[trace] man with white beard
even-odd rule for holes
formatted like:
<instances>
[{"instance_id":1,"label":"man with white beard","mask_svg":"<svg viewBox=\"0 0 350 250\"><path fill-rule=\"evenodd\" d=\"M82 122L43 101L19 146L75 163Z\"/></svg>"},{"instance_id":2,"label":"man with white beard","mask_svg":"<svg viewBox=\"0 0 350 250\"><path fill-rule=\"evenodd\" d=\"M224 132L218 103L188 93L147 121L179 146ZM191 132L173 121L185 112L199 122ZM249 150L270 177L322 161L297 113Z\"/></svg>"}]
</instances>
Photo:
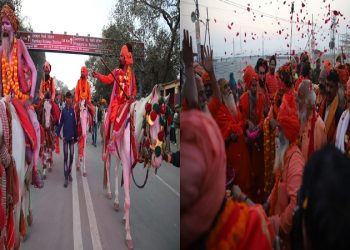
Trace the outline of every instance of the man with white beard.
<instances>
[{"instance_id":1,"label":"man with white beard","mask_svg":"<svg viewBox=\"0 0 350 250\"><path fill-rule=\"evenodd\" d=\"M229 82L226 79L222 78L218 80L218 85L219 83L220 90L222 97L222 101L228 109L233 117L236 118L237 118L237 108L233 95L232 91L229 86Z\"/></svg>"},{"instance_id":2,"label":"man with white beard","mask_svg":"<svg viewBox=\"0 0 350 250\"><path fill-rule=\"evenodd\" d=\"M30 105L35 93L37 76L37 72L34 64L23 41L15 36L19 26L19 22L15 12L14 5L7 3L3 5L0 13L2 37L2 45L0 49L2 74L1 75L0 95L5 97L11 95L13 98L12 103L15 107L20 118L23 127L28 139L27 144L30 145L33 152L32 184L38 188L42 188L43 184L36 169L39 158L40 140L40 128L34 108ZM26 162L30 162L30 157L28 157ZM25 103L24 100L31 100Z\"/></svg>"},{"instance_id":3,"label":"man with white beard","mask_svg":"<svg viewBox=\"0 0 350 250\"><path fill-rule=\"evenodd\" d=\"M300 141L301 151L306 162L312 154L317 150L318 150L327 143L326 131L325 130L325 125L323 121L316 111L315 108L316 95L312 87L312 84L310 80L303 80L300 85L298 91L297 97L296 99L298 107L299 120L300 124L300 131L299 135Z\"/></svg>"},{"instance_id":4,"label":"man with white beard","mask_svg":"<svg viewBox=\"0 0 350 250\"><path fill-rule=\"evenodd\" d=\"M230 175L230 170L234 169L235 176L234 183L239 185L243 192L251 195L250 188L249 157L242 130L240 116L238 112L235 114L234 110L238 111L235 106L230 106L229 99L226 103L223 98L230 98L222 96L230 96L230 91L228 85L228 80L220 79L218 84L215 77L212 56L212 52L207 48L204 50L202 63L207 75L209 76L209 82L212 95L208 104L208 109L216 122L220 130L225 143L226 148L228 179Z\"/></svg>"},{"instance_id":5,"label":"man with white beard","mask_svg":"<svg viewBox=\"0 0 350 250\"><path fill-rule=\"evenodd\" d=\"M283 100L278 113L277 120L278 125L276 131L276 146L275 165L276 177L274 186L266 204L264 206L269 218L269 220L273 227L276 234L282 238L283 249L290 249L291 245L290 236L292 225L293 212L296 205L297 197L297 193L301 184L304 165L305 162L301 152L297 145L297 141L299 132L299 123L294 94L285 93Z\"/></svg>"}]
</instances>

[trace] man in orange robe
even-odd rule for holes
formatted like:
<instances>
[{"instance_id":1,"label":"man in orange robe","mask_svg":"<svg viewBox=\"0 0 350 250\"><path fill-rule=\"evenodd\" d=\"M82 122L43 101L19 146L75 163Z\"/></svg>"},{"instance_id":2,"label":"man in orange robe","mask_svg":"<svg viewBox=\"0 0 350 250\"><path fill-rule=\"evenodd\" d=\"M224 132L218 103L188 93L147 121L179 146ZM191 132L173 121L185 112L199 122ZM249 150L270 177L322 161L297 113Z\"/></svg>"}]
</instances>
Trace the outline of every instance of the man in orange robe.
<instances>
[{"instance_id":1,"label":"man in orange robe","mask_svg":"<svg viewBox=\"0 0 350 250\"><path fill-rule=\"evenodd\" d=\"M336 131L338 123L343 111L339 105L338 86L339 82L339 78L338 74L336 70L332 69L327 76L326 87L326 97L322 103L320 107L319 113L325 123L326 132L327 136L327 143L334 144L335 142Z\"/></svg>"},{"instance_id":2,"label":"man in orange robe","mask_svg":"<svg viewBox=\"0 0 350 250\"><path fill-rule=\"evenodd\" d=\"M316 111L315 106L316 95L312 88L312 84L310 80L303 80L299 86L297 98L298 110L300 125L300 139L301 151L306 162L312 154L317 150L321 149L327 142L326 132L325 129L325 125L322 119Z\"/></svg>"},{"instance_id":3,"label":"man in orange robe","mask_svg":"<svg viewBox=\"0 0 350 250\"><path fill-rule=\"evenodd\" d=\"M269 94L270 100L273 100L274 96L278 89L278 83L277 74L275 73L276 65L276 59L275 55L274 55L270 57L269 62L269 71L266 76L266 86L268 90Z\"/></svg>"},{"instance_id":4,"label":"man in orange robe","mask_svg":"<svg viewBox=\"0 0 350 250\"><path fill-rule=\"evenodd\" d=\"M252 175L252 200L255 202L262 202L264 195L264 159L263 152L264 154L263 145L263 126L264 116L263 112L264 106L263 95L257 91L258 76L252 67L249 64L244 71L243 80L248 91L244 93L240 98L239 109L242 115L242 123L241 123L244 135L247 139L248 143L248 148L251 162L250 167L250 171Z\"/></svg>"},{"instance_id":5,"label":"man in orange robe","mask_svg":"<svg viewBox=\"0 0 350 250\"><path fill-rule=\"evenodd\" d=\"M297 141L300 128L294 94L286 93L283 97L282 103L279 109L277 119L278 126L276 132L276 148L275 167L276 175L275 184L268 200L266 210L269 210L269 219L274 229L274 232L282 238L282 241L285 248L281 249L291 249L290 234L292 228L293 214L297 200L297 193L300 187L302 179L302 175L305 161L300 150L297 145Z\"/></svg>"},{"instance_id":6,"label":"man in orange robe","mask_svg":"<svg viewBox=\"0 0 350 250\"><path fill-rule=\"evenodd\" d=\"M113 131L115 121L118 114L119 107L127 101L131 97L135 98L137 93L136 81L134 73L132 67L133 61L132 48L131 44L127 43L122 46L120 53L119 62L119 68L114 69L112 73L107 76L101 74L97 72L93 72L93 76L99 80L104 84L108 85L114 83L108 111L107 123L106 128L106 142L105 147L109 142L109 140L112 139L112 129ZM116 83L115 78L117 81ZM119 89L122 88L123 90Z\"/></svg>"},{"instance_id":7,"label":"man in orange robe","mask_svg":"<svg viewBox=\"0 0 350 250\"><path fill-rule=\"evenodd\" d=\"M87 79L88 75L88 71L86 67L84 65L81 69L81 76L77 83L75 90L75 95L74 99L75 105L75 110L77 117L78 124L79 144L79 159L81 159L83 155L84 149L84 141L80 134L82 134L79 113L80 115L80 106L79 106L81 101L84 100L92 118L93 120L94 114L94 107L91 103L91 96L90 85Z\"/></svg>"}]
</instances>

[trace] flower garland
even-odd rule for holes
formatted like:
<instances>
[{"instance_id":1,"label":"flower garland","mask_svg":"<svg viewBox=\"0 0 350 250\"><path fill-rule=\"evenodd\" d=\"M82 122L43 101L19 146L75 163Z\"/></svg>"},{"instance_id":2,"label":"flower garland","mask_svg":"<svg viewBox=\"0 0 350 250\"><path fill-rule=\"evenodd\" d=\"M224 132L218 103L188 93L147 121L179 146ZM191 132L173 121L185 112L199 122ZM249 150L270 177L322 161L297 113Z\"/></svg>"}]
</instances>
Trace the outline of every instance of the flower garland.
<instances>
[{"instance_id":1,"label":"flower garland","mask_svg":"<svg viewBox=\"0 0 350 250\"><path fill-rule=\"evenodd\" d=\"M172 119L170 107L166 105L166 104L163 97L161 97L158 102L159 103L154 103L153 105L149 102L146 103L145 108L146 113L145 114L143 123L144 135L146 137L148 136L146 125L153 126L156 119L159 114L160 117L159 122L161 126L161 129L158 134L158 140L156 144L155 145L151 145L151 141L149 140L152 138L147 138L144 141L143 145L145 148L154 150L155 152L156 157L159 157L162 151L161 147L165 139L166 134L165 136L164 128L167 123L169 127L172 122Z\"/></svg>"},{"instance_id":2,"label":"flower garland","mask_svg":"<svg viewBox=\"0 0 350 250\"><path fill-rule=\"evenodd\" d=\"M10 66L4 53L2 55L2 80L3 92L3 96L7 96L8 95L13 91L16 99L28 99L29 96L27 94L23 94L20 90L19 82L18 77L18 70L17 49L17 39L14 39L13 53L12 56L11 64Z\"/></svg>"},{"instance_id":3,"label":"flower garland","mask_svg":"<svg viewBox=\"0 0 350 250\"><path fill-rule=\"evenodd\" d=\"M270 194L274 184L274 175L273 170L275 154L275 132L271 131L270 124L270 119L266 118L264 121L263 127L264 133L264 161L265 165L264 182L265 182L264 189L264 193L266 194Z\"/></svg>"},{"instance_id":4,"label":"flower garland","mask_svg":"<svg viewBox=\"0 0 350 250\"><path fill-rule=\"evenodd\" d=\"M225 207L214 228L210 233L207 240L206 245L206 249L238 249L239 243L243 239L247 224L249 213L249 208L247 204L243 203L236 204L230 197L226 202Z\"/></svg>"},{"instance_id":5,"label":"flower garland","mask_svg":"<svg viewBox=\"0 0 350 250\"><path fill-rule=\"evenodd\" d=\"M86 100L88 97L88 92L87 79L86 79L82 82L81 78L80 80L79 78L79 90L80 90L79 92L80 100ZM81 87L83 87L82 85L84 84L84 88Z\"/></svg>"}]
</instances>

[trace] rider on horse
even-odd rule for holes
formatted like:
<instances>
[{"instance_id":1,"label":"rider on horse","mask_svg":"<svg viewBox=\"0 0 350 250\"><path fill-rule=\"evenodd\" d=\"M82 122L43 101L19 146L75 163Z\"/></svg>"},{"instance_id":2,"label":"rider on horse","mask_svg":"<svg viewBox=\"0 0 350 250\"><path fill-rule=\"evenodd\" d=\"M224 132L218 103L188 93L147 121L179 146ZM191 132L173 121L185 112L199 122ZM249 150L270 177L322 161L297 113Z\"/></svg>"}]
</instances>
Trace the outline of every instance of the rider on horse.
<instances>
[{"instance_id":1,"label":"rider on horse","mask_svg":"<svg viewBox=\"0 0 350 250\"><path fill-rule=\"evenodd\" d=\"M39 156L40 132L39 124L31 102L23 102L26 100L33 99L35 93L37 76L37 72L34 64L23 41L15 37L19 27L19 21L14 11L14 7L7 3L2 8L0 16L2 24L2 43L0 51L2 72L1 77L1 87L0 92L2 96L6 96L10 95L14 97L12 103L16 109L20 119L26 135L27 153L27 162L31 161L31 155L33 157L32 184L38 188L42 188L43 184L37 172L37 164Z\"/></svg>"},{"instance_id":2,"label":"rider on horse","mask_svg":"<svg viewBox=\"0 0 350 250\"><path fill-rule=\"evenodd\" d=\"M81 139L81 134L82 134L79 116L80 112L79 111L79 106L81 101L84 100L86 104L92 118L93 120L94 114L94 107L91 103L91 97L90 84L87 79L88 75L88 71L86 67L84 65L81 69L81 76L77 83L75 90L74 103L75 101L75 111L77 116L78 126L78 134L80 138L79 141L79 158L81 161L83 154L84 146L84 142L82 137Z\"/></svg>"},{"instance_id":3,"label":"rider on horse","mask_svg":"<svg viewBox=\"0 0 350 250\"><path fill-rule=\"evenodd\" d=\"M99 80L104 84L111 84L117 80L120 85L114 84L109 107L106 128L106 138L104 147L106 148L107 145L112 138L112 132L114 128L114 124L119 112L119 108L126 102L128 98L132 97L136 97L137 90L135 76L132 67L133 61L132 48L131 44L127 43L123 45L120 53L119 64L119 68L114 69L112 73L107 76L94 71L92 76ZM124 92L121 90L118 88L123 88Z\"/></svg>"}]
</instances>

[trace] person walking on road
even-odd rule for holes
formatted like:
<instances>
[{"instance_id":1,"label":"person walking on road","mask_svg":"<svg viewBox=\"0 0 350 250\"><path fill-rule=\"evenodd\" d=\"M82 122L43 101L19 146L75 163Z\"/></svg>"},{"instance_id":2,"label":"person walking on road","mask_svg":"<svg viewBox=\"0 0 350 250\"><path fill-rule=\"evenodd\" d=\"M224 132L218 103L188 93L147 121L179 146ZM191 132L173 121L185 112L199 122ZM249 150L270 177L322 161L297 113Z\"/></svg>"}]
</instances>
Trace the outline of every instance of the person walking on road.
<instances>
[{"instance_id":1,"label":"person walking on road","mask_svg":"<svg viewBox=\"0 0 350 250\"><path fill-rule=\"evenodd\" d=\"M61 139L60 132L63 126L63 140L64 162L64 176L65 178L64 185L65 189L68 185L68 180L72 182L71 170L74 154L74 145L77 141L77 128L76 115L74 109L72 105L72 95L69 91L66 94L66 105L61 114L57 128L56 133ZM68 158L68 146L69 148L69 165L67 164Z\"/></svg>"}]
</instances>

